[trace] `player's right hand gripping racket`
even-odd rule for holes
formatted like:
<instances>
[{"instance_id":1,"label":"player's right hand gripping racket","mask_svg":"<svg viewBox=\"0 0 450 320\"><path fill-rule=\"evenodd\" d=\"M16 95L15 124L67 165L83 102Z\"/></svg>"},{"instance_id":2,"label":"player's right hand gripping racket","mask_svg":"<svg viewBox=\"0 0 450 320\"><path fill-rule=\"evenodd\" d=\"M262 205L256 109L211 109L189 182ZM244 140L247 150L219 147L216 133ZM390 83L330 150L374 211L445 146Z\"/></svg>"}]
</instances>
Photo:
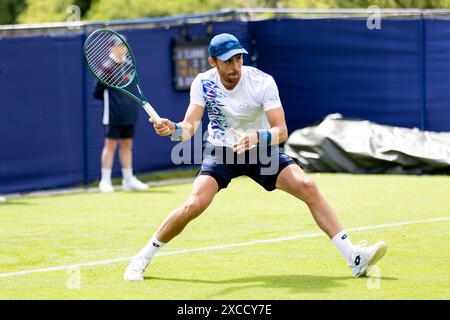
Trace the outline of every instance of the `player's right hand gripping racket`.
<instances>
[{"instance_id":1,"label":"player's right hand gripping racket","mask_svg":"<svg viewBox=\"0 0 450 320\"><path fill-rule=\"evenodd\" d=\"M152 106L149 104L141 89L137 74L135 58L129 45L119 34L114 31L107 29L99 29L90 34L86 40L83 48L85 60L90 70L98 81L108 87L121 91L137 101L154 120L160 120L159 116ZM138 90L140 98L126 89L133 81L135 79L135 84Z\"/></svg>"}]
</instances>

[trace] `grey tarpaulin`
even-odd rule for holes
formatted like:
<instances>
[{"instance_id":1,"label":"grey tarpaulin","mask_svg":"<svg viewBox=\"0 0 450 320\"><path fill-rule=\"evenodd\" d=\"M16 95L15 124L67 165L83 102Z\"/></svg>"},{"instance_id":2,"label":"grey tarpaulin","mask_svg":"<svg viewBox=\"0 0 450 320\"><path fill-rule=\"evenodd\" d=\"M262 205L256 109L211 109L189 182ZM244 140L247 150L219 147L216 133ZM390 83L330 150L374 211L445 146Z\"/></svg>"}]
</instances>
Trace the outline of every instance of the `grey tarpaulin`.
<instances>
[{"instance_id":1,"label":"grey tarpaulin","mask_svg":"<svg viewBox=\"0 0 450 320\"><path fill-rule=\"evenodd\" d=\"M450 132L434 132L376 124L370 121L346 119L339 114L333 114L328 116L319 124L294 131L289 137L285 145L285 152L298 161L301 166L307 171L314 172L385 173L432 174L450 174Z\"/></svg>"}]
</instances>

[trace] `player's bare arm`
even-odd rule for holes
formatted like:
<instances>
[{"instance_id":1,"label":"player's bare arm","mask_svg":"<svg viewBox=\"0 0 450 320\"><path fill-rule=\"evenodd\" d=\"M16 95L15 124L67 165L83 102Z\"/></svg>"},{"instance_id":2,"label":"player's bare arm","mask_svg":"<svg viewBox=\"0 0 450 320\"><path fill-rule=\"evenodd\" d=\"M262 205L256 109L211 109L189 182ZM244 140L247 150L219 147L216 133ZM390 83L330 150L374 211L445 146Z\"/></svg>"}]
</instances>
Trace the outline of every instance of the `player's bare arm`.
<instances>
[{"instance_id":1,"label":"player's bare arm","mask_svg":"<svg viewBox=\"0 0 450 320\"><path fill-rule=\"evenodd\" d=\"M281 106L267 111L266 114L270 127L271 140L270 145L276 145L282 143L286 141L288 137L288 132L283 108ZM234 146L233 151L240 154L251 148L251 147L259 142L259 136L257 131L244 133L239 132L233 128L230 131L238 137L238 142Z\"/></svg>"},{"instance_id":2,"label":"player's bare arm","mask_svg":"<svg viewBox=\"0 0 450 320\"><path fill-rule=\"evenodd\" d=\"M161 136L170 136L175 132L177 125L182 129L181 138L182 136L181 142L190 139L195 133L199 125L203 115L204 109L203 107L195 104L190 104L187 110L183 121L176 124L170 120L165 118L162 118L158 120L151 118L150 121L153 125L157 134Z\"/></svg>"},{"instance_id":3,"label":"player's bare arm","mask_svg":"<svg viewBox=\"0 0 450 320\"><path fill-rule=\"evenodd\" d=\"M275 145L283 143L288 139L288 131L285 119L284 109L281 107L275 108L267 111L266 114L270 126L271 140L271 145Z\"/></svg>"}]
</instances>

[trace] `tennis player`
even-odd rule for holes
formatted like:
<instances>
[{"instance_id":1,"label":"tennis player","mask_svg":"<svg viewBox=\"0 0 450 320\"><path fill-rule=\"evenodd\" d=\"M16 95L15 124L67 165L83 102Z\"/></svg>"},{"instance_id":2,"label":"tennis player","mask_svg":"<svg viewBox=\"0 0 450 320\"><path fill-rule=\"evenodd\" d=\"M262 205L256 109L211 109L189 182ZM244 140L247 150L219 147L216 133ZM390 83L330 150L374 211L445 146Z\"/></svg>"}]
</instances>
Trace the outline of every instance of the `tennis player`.
<instances>
[{"instance_id":1,"label":"tennis player","mask_svg":"<svg viewBox=\"0 0 450 320\"><path fill-rule=\"evenodd\" d=\"M380 260L386 252L387 245L381 241L370 247L354 245L338 220L333 209L321 193L316 185L290 157L279 151L277 146L287 140L288 132L277 86L272 76L250 66L243 66L243 54L248 54L234 35L224 33L214 37L209 44L209 63L213 68L197 76L191 86L189 107L182 122L174 123L167 119L152 121L157 134L161 136L170 136L172 140L180 141L188 139L193 136L206 107L209 117L207 150L200 170L194 182L192 191L186 202L168 216L144 248L133 257L124 274L124 279L130 281L141 281L146 268L157 251L181 232L190 221L197 217L210 205L218 191L225 188L233 178L242 175L247 175L268 191L280 189L305 202L317 224L329 237L344 257L355 277L365 276L369 268Z\"/></svg>"}]
</instances>

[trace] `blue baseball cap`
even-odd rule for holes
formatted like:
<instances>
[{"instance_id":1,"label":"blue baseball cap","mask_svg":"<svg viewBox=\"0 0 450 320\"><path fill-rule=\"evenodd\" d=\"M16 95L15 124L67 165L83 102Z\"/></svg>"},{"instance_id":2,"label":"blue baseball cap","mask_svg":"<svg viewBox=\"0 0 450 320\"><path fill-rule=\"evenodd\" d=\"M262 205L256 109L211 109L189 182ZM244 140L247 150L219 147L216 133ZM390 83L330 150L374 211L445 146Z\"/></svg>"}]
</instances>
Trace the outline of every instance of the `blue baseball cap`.
<instances>
[{"instance_id":1,"label":"blue baseball cap","mask_svg":"<svg viewBox=\"0 0 450 320\"><path fill-rule=\"evenodd\" d=\"M221 34L217 35L211 39L208 49L210 57L216 57L222 61L226 61L235 55L240 53L247 54L249 53L243 48L238 39L234 36L230 34L226 33Z\"/></svg>"}]
</instances>

